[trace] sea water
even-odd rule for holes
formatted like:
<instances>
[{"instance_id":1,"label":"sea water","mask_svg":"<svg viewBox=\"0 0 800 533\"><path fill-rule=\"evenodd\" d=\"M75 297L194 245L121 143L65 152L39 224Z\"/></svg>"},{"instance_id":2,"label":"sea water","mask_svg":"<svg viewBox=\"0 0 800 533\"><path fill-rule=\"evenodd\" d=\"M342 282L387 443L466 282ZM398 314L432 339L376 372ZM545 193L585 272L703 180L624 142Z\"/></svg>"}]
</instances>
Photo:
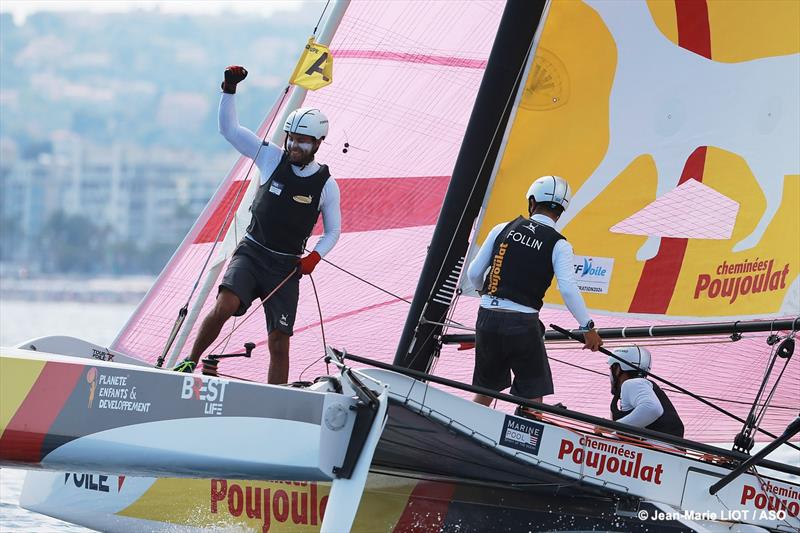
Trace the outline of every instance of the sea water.
<instances>
[{"instance_id":1,"label":"sea water","mask_svg":"<svg viewBox=\"0 0 800 533\"><path fill-rule=\"evenodd\" d=\"M135 304L93 304L82 302L34 302L10 301L0 298L0 346L11 346L37 337L53 335L66 335L81 338L105 346L111 343L116 335L135 308ZM0 470L0 529L3 533L12 532L86 532L90 530L28 511L18 506L25 475L23 470L4 468Z\"/></svg>"}]
</instances>

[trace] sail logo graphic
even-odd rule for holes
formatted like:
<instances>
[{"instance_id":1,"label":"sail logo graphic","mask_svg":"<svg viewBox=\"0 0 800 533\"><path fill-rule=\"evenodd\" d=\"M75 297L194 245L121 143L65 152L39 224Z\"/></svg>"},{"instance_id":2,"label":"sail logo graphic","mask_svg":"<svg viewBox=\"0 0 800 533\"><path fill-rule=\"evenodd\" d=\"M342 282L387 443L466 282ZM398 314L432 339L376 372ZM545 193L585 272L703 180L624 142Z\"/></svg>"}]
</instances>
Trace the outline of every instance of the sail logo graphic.
<instances>
[{"instance_id":1,"label":"sail logo graphic","mask_svg":"<svg viewBox=\"0 0 800 533\"><path fill-rule=\"evenodd\" d=\"M211 415L221 415L223 411L223 406L226 388L228 384L228 381L216 378L203 376L185 376L182 384L180 398L186 400L191 400L204 402L204 414Z\"/></svg>"},{"instance_id":2,"label":"sail logo graphic","mask_svg":"<svg viewBox=\"0 0 800 533\"><path fill-rule=\"evenodd\" d=\"M609 287L613 270L614 262L614 258L579 256L575 255L574 259L573 266L578 289L582 292L601 294L607 294Z\"/></svg>"},{"instance_id":3,"label":"sail logo graphic","mask_svg":"<svg viewBox=\"0 0 800 533\"><path fill-rule=\"evenodd\" d=\"M506 415L504 421L504 426L500 441L502 445L536 455L538 454L544 429L544 425L523 419Z\"/></svg>"},{"instance_id":4,"label":"sail logo graphic","mask_svg":"<svg viewBox=\"0 0 800 533\"><path fill-rule=\"evenodd\" d=\"M753 260L746 259L738 263L728 263L724 261L716 267L714 274L702 273L698 275L693 296L695 300L702 298L707 299L723 298L728 300L728 305L732 304L741 296L766 292L775 292L786 288L789 271L789 263L776 268L774 259L764 259L760 261L758 257Z\"/></svg>"}]
</instances>

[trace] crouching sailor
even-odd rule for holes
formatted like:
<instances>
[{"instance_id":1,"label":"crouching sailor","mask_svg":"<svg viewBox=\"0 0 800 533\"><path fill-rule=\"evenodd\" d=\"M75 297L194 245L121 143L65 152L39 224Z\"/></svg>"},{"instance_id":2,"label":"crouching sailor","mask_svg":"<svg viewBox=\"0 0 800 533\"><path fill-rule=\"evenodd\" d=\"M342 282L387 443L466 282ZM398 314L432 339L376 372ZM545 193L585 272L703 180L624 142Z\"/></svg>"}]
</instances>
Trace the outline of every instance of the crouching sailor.
<instances>
[{"instance_id":1,"label":"crouching sailor","mask_svg":"<svg viewBox=\"0 0 800 533\"><path fill-rule=\"evenodd\" d=\"M674 406L659 386L645 377L651 368L651 354L647 349L636 346L616 348L613 352L621 361L612 357L608 358L613 397L611 405L611 412L613 420L633 426L652 430L680 437L684 436L684 426Z\"/></svg>"}]
</instances>

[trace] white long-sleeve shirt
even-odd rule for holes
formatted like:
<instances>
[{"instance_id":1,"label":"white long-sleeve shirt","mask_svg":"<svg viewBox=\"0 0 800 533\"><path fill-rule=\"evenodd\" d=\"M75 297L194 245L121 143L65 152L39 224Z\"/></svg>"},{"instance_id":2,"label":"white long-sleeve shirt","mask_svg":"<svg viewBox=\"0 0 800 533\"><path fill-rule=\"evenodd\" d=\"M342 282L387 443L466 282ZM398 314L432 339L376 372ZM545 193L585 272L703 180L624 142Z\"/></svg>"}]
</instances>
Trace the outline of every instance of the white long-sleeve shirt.
<instances>
[{"instance_id":1,"label":"white long-sleeve shirt","mask_svg":"<svg viewBox=\"0 0 800 533\"><path fill-rule=\"evenodd\" d=\"M554 246L552 256L552 263L559 290L568 309L578 322L579 326L584 326L589 322L590 317L582 296L578 289L574 276L574 268L573 263L574 255L572 247L565 239L561 239ZM507 223L502 223L497 225L492 229L467 270L468 279L473 286L478 288L483 285L484 279L491 262L493 246L495 241ZM536 309L526 306L505 298L498 298L487 294L481 296L481 306L493 309L503 309L527 313L537 313ZM546 215L535 214L530 219L553 228L556 223Z\"/></svg>"},{"instance_id":2,"label":"white long-sleeve shirt","mask_svg":"<svg viewBox=\"0 0 800 533\"><path fill-rule=\"evenodd\" d=\"M261 173L260 184L266 183L280 162L283 152L282 148L270 142L262 146L262 140L250 130L239 124L233 94L222 93L218 115L219 130L226 140L243 155L252 159L256 158L255 163ZM340 190L333 177L329 177L320 193L320 207L323 223L323 233L313 249L323 257L334 247L341 233ZM319 163L314 161L302 168L292 164L292 171L299 177L308 177L316 173L320 167Z\"/></svg>"},{"instance_id":3,"label":"white long-sleeve shirt","mask_svg":"<svg viewBox=\"0 0 800 533\"><path fill-rule=\"evenodd\" d=\"M638 427L643 428L651 424L661 417L664 411L662 406L656 395L652 384L649 380L642 378L632 378L624 381L621 386L620 395L619 409L623 411L631 410L633 411L616 421Z\"/></svg>"}]
</instances>

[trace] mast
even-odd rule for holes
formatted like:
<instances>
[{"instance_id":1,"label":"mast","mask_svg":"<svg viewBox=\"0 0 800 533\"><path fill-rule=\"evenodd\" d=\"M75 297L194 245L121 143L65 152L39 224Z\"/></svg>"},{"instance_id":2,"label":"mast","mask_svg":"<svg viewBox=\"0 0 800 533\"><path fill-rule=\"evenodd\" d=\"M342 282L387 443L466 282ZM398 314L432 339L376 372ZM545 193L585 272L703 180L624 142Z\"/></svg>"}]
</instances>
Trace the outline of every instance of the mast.
<instances>
[{"instance_id":1,"label":"mast","mask_svg":"<svg viewBox=\"0 0 800 533\"><path fill-rule=\"evenodd\" d=\"M350 0L336 0L332 9L316 40L317 43L325 46L329 46L339 26L350 3ZM290 113L301 106L308 92L308 89L296 86L292 92L277 123L282 125ZM271 142L282 147L285 134L282 127L278 127L273 133L271 137Z\"/></svg>"},{"instance_id":2,"label":"mast","mask_svg":"<svg viewBox=\"0 0 800 533\"><path fill-rule=\"evenodd\" d=\"M420 371L427 371L440 346L441 327L431 322L442 323L452 302L469 243L470 232L483 200L511 111L514 96L522 79L521 75L547 2L543 0L510 0L505 8L450 182L394 360L394 364Z\"/></svg>"}]
</instances>

